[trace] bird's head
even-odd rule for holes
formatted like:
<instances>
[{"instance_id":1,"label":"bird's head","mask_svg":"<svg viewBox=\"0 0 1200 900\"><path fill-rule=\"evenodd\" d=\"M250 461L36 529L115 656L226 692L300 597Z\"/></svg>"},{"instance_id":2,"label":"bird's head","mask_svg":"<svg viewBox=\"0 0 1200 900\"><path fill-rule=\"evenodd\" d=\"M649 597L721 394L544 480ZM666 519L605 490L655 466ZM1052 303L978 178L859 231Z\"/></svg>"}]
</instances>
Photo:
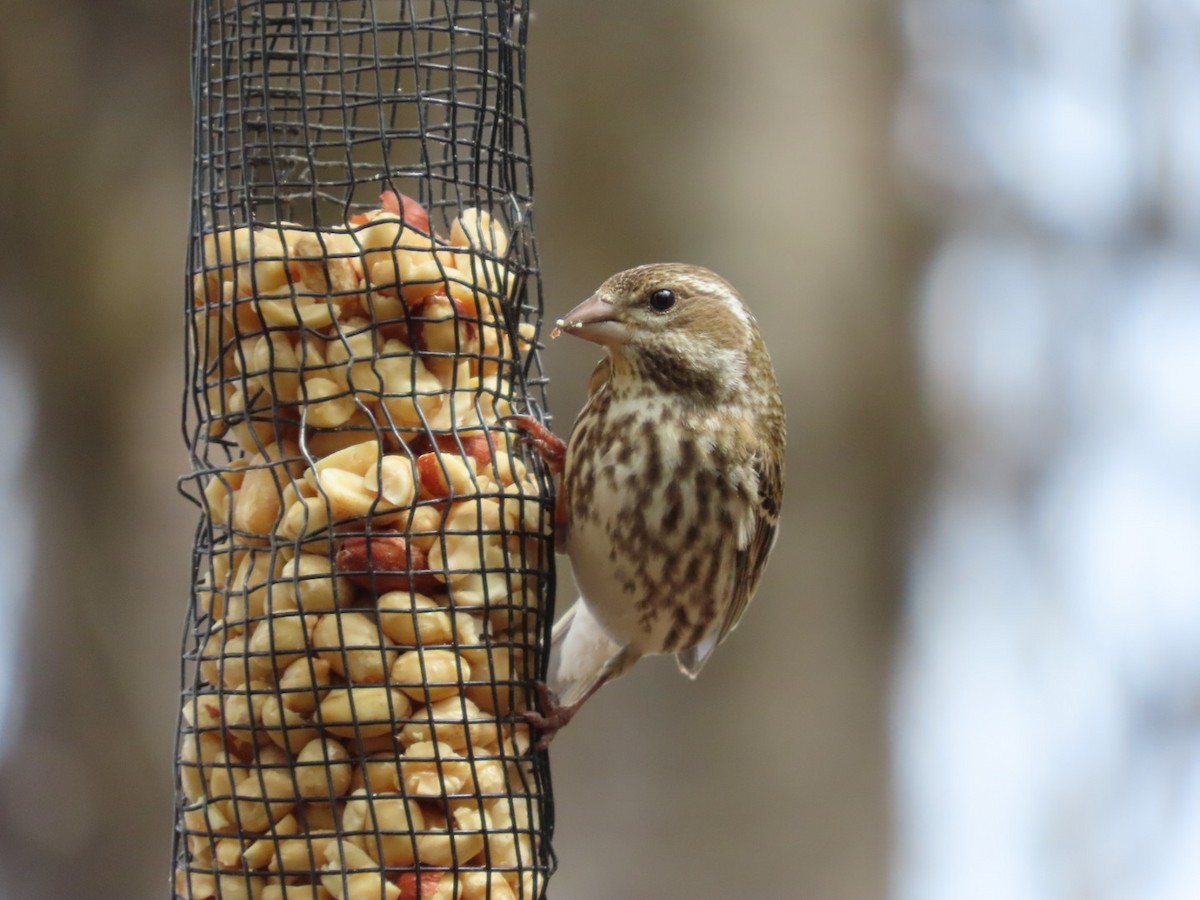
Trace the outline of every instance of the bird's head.
<instances>
[{"instance_id":1,"label":"bird's head","mask_svg":"<svg viewBox=\"0 0 1200 900\"><path fill-rule=\"evenodd\" d=\"M670 263L644 265L616 274L604 282L593 295L557 321L554 335L564 332L604 346L616 362L624 361L639 375L667 391L683 393L696 391L709 398L744 386L748 366L753 365L756 352L765 353L757 324L743 300L728 282L707 269L690 265Z\"/></svg>"}]
</instances>

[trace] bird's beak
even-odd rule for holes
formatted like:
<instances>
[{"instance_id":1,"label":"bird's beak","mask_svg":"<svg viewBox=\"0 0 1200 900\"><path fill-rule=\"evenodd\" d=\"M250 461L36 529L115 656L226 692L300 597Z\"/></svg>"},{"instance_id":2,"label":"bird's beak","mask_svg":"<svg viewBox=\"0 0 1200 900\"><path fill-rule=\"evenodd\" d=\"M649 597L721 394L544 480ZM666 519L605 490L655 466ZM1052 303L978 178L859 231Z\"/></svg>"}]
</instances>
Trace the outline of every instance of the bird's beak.
<instances>
[{"instance_id":1,"label":"bird's beak","mask_svg":"<svg viewBox=\"0 0 1200 900\"><path fill-rule=\"evenodd\" d=\"M617 345L627 343L631 336L630 328L616 318L615 308L611 301L598 292L558 320L551 336L556 337L564 331L581 338L603 345Z\"/></svg>"}]
</instances>

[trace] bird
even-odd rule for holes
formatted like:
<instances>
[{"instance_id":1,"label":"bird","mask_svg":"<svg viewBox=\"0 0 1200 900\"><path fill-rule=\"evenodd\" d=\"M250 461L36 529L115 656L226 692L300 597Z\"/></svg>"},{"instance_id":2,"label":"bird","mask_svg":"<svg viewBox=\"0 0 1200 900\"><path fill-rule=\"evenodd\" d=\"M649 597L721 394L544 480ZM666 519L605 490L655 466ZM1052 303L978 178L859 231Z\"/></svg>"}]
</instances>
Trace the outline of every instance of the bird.
<instances>
[{"instance_id":1,"label":"bird","mask_svg":"<svg viewBox=\"0 0 1200 900\"><path fill-rule=\"evenodd\" d=\"M553 626L546 681L538 683L540 709L524 714L540 734L536 746L542 750L600 687L628 672L642 656L673 653L682 673L694 679L741 619L758 586L777 535L784 484L785 412L777 380L759 325L741 295L718 274L693 264L657 263L635 267L606 279L594 294L557 321L551 337L567 334L601 346L605 352L590 379L588 397L565 443L533 416L509 417L540 454L559 483L554 526L558 548L567 554L581 596Z\"/></svg>"}]
</instances>

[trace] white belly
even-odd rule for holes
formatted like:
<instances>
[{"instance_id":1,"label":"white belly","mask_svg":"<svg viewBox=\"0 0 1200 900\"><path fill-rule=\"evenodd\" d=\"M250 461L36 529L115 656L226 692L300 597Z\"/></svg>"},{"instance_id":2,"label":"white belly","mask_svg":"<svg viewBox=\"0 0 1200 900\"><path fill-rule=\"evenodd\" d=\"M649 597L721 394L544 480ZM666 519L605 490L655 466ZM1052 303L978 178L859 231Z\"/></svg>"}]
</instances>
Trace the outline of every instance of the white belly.
<instances>
[{"instance_id":1,"label":"white belly","mask_svg":"<svg viewBox=\"0 0 1200 900\"><path fill-rule=\"evenodd\" d=\"M697 476L696 454L685 464L674 429L655 429L653 450L662 474L651 484L646 477L647 457L642 445L622 463L619 445L612 447L597 461L598 473L586 503L571 506L585 508L588 515L571 515L566 547L577 583L597 619L617 642L643 654L662 653L670 640L678 641L681 633L693 635L701 609L724 608L723 597L733 588L722 581L706 580L708 562L720 551L711 545L712 522L702 522L695 487ZM635 404L614 402L609 418L619 421L625 416L660 421L660 412L652 408L656 401L641 399ZM681 632L680 621L665 613L649 615L645 599L652 596L658 609L682 607L694 612ZM702 564L695 579L685 576L694 557ZM704 430L704 423L683 422L692 436ZM696 523L704 527L701 538L688 531ZM627 429L636 437L638 428ZM669 516L672 503L678 508ZM681 472L681 463L691 468Z\"/></svg>"},{"instance_id":2,"label":"white belly","mask_svg":"<svg viewBox=\"0 0 1200 900\"><path fill-rule=\"evenodd\" d=\"M611 543L605 526L595 519L572 524L567 547L575 580L581 592L587 599L596 618L622 647L631 646L644 654L657 652L654 629L648 634L642 625L637 607L619 583L618 563L611 558ZM616 506L621 502L616 498L604 497L601 507ZM657 635L659 645L663 637Z\"/></svg>"}]
</instances>

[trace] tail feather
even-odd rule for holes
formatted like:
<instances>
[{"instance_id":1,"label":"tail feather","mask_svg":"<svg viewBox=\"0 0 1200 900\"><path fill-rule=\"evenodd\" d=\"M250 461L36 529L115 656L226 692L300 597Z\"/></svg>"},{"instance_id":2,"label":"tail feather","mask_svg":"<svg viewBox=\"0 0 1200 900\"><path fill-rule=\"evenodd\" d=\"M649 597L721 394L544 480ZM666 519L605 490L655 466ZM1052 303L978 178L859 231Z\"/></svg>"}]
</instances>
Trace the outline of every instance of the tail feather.
<instances>
[{"instance_id":1,"label":"tail feather","mask_svg":"<svg viewBox=\"0 0 1200 900\"><path fill-rule=\"evenodd\" d=\"M581 701L602 682L620 676L639 658L627 648L614 640L595 617L585 599L581 598L556 622L552 634L547 683L563 706L569 706Z\"/></svg>"},{"instance_id":2,"label":"tail feather","mask_svg":"<svg viewBox=\"0 0 1200 900\"><path fill-rule=\"evenodd\" d=\"M676 652L676 660L681 671L691 679L695 679L714 652L720 641L720 635L719 631L714 631L701 640L697 645Z\"/></svg>"}]
</instances>

